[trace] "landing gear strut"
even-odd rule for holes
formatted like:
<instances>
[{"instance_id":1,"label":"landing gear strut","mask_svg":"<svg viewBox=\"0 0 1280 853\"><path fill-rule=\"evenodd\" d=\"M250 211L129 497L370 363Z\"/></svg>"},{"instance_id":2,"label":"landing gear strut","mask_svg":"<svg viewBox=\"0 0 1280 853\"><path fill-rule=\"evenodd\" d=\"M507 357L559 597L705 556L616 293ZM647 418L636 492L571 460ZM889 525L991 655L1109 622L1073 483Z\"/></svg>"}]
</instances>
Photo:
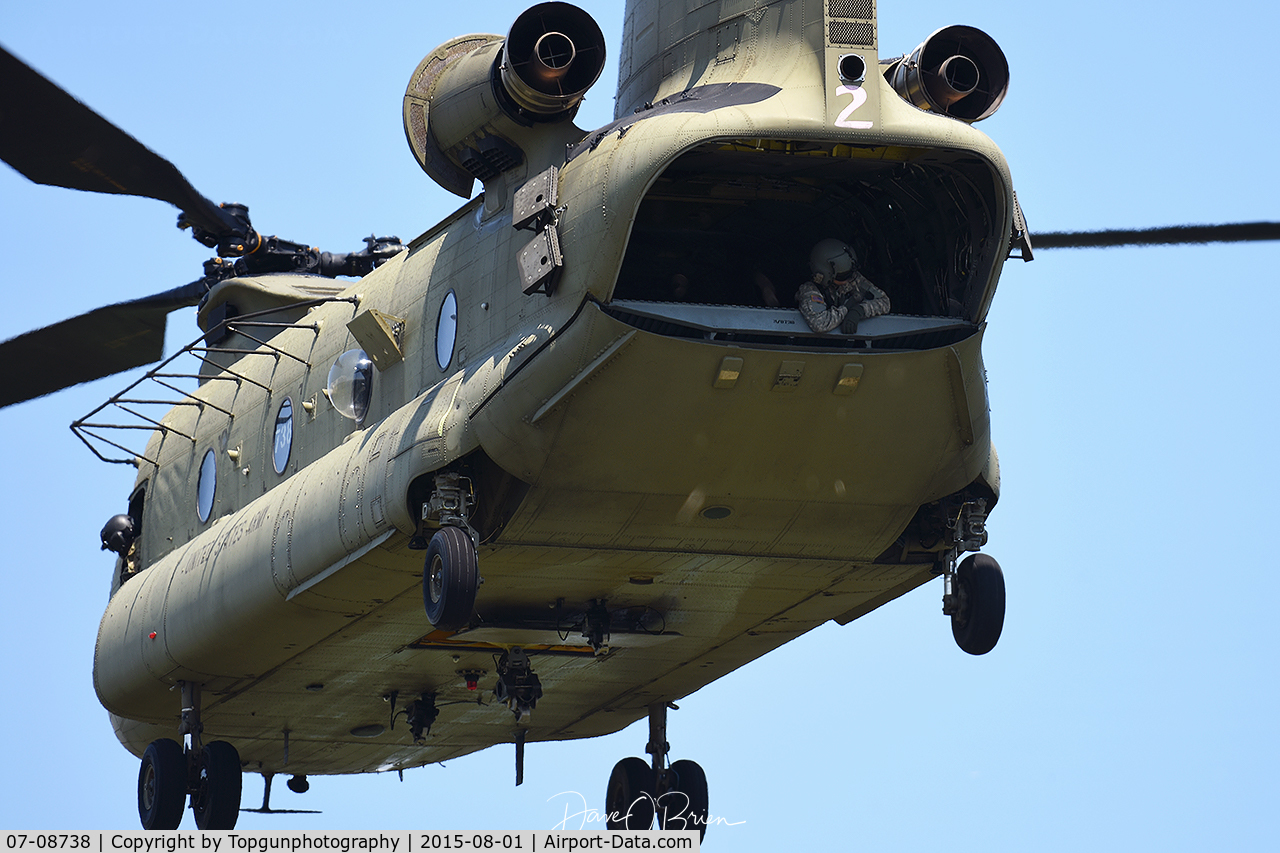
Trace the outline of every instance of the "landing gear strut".
<instances>
[{"instance_id":1,"label":"landing gear strut","mask_svg":"<svg viewBox=\"0 0 1280 853\"><path fill-rule=\"evenodd\" d=\"M183 705L179 733L191 737L187 748L170 739L158 739L149 745L143 755L138 781L138 804L140 820L144 829L177 829L181 822L184 803L188 794L198 829L234 829L238 817L242 779L240 760L235 747L224 741L201 744L202 725L200 721L200 685L182 681Z\"/></svg>"},{"instance_id":2,"label":"landing gear strut","mask_svg":"<svg viewBox=\"0 0 1280 853\"><path fill-rule=\"evenodd\" d=\"M606 792L607 829L650 829L655 819L661 829L698 829L701 838L705 836L709 812L707 779L704 771L697 763L689 760L678 760L667 766L666 760L670 747L666 740L666 711L678 708L673 703L661 702L649 706L650 738L646 750L651 756L650 764L637 757L625 758L616 764L611 774Z\"/></svg>"}]
</instances>

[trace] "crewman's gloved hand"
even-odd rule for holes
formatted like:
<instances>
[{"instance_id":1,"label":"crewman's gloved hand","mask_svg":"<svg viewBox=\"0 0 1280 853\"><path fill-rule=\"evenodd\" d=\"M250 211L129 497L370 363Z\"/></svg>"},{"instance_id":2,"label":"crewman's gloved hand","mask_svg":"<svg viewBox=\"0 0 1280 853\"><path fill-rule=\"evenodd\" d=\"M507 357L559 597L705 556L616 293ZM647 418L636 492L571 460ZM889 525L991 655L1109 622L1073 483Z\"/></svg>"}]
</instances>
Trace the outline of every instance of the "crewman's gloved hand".
<instances>
[{"instance_id":1,"label":"crewman's gloved hand","mask_svg":"<svg viewBox=\"0 0 1280 853\"><path fill-rule=\"evenodd\" d=\"M841 330L843 334L855 334L859 323L864 318L864 307L860 304L849 304L847 307L847 314L841 326Z\"/></svg>"}]
</instances>

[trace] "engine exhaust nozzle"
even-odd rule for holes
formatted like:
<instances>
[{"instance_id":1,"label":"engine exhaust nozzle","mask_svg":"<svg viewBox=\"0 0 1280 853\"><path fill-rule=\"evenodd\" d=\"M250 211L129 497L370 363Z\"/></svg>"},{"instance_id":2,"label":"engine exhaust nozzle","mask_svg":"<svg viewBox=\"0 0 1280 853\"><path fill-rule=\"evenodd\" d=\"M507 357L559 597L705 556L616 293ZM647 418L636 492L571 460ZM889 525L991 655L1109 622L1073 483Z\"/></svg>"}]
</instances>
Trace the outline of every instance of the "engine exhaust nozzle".
<instances>
[{"instance_id":1,"label":"engine exhaust nozzle","mask_svg":"<svg viewBox=\"0 0 1280 853\"><path fill-rule=\"evenodd\" d=\"M557 32L544 34L535 43L534 54L529 67L539 84L546 87L557 85L570 71L577 54L573 41L563 34Z\"/></svg>"},{"instance_id":2,"label":"engine exhaust nozzle","mask_svg":"<svg viewBox=\"0 0 1280 853\"><path fill-rule=\"evenodd\" d=\"M971 123L987 118L997 110L1008 90L1009 70L1005 54L990 36L974 27L955 25L937 30L908 55L891 64L886 76L899 95L920 109L937 112Z\"/></svg>"},{"instance_id":3,"label":"engine exhaust nozzle","mask_svg":"<svg viewBox=\"0 0 1280 853\"><path fill-rule=\"evenodd\" d=\"M976 89L981 77L978 67L969 57L956 55L947 59L935 70L925 72L925 87L936 102L946 107L950 106L970 94Z\"/></svg>"},{"instance_id":4,"label":"engine exhaust nozzle","mask_svg":"<svg viewBox=\"0 0 1280 853\"><path fill-rule=\"evenodd\" d=\"M605 42L600 28L587 12L568 3L548 2L531 7L515 21L506 39L500 63L500 78L503 89L521 109L543 118L558 118L576 109L585 93L601 74L605 59Z\"/></svg>"}]
</instances>

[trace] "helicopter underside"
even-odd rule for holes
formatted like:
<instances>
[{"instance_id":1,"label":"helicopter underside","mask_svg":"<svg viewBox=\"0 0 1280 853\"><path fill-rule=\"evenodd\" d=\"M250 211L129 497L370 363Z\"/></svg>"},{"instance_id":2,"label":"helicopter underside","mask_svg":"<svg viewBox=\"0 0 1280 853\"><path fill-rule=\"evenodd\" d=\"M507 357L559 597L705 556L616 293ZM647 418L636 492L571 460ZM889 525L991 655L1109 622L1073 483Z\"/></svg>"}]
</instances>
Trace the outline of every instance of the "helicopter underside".
<instances>
[{"instance_id":1,"label":"helicopter underside","mask_svg":"<svg viewBox=\"0 0 1280 853\"><path fill-rule=\"evenodd\" d=\"M494 624L447 636L423 635L421 557L397 536L303 596L304 602L339 609L376 581L388 600L362 614L330 614L342 633L298 654L284 666L219 694L204 694L205 737L233 740L246 769L262 773L329 774L395 770L448 760L496 744L513 742L517 728L511 712L496 702L492 691L496 659L504 648L516 644L528 652L545 694L524 726L529 742L592 737L620 730L645 715L652 702L682 697L826 621L836 609L856 616L933 578L930 566L865 566L853 572L847 562L832 560L778 560L668 552L628 553L560 547L481 548L480 558L486 589L520 587L525 595L551 603L509 611ZM604 591L619 593L606 596L618 622L606 652L598 657L566 612L557 626L554 605L559 597L582 603ZM392 729L391 717L423 692L433 693L440 716L422 748L415 745L403 715ZM153 738L172 735L173 724L143 725L116 718L117 735L139 757ZM480 689L467 690L466 672L479 674ZM574 580L550 580L552 567Z\"/></svg>"},{"instance_id":2,"label":"helicopter underside","mask_svg":"<svg viewBox=\"0 0 1280 853\"><path fill-rule=\"evenodd\" d=\"M680 698L830 619L845 623L936 577L936 552L909 549L902 535L922 505L968 487L988 464L990 445L977 330L955 345L917 352L771 349L641 332L592 305L541 355L545 370L518 372L476 417L486 462L520 479L478 552L482 583L471 622L459 631L433 631L423 614L423 554L395 529L291 590L272 618L279 634L295 639L267 668L206 679L203 714L205 737L233 741L246 769L266 773L316 774L385 771L438 762L513 740L521 729L529 742L590 737L617 731L644 716L653 703ZM504 650L524 648L544 691L536 707L520 724L493 692ZM504 439L488 428L518 409L548 450L537 466L508 454L530 445L521 435ZM553 361L586 350L601 355L555 394L521 385L555 372ZM135 755L174 726L158 716L145 724L116 719L118 736ZM404 712L408 702L429 695L440 715L417 745ZM476 478L477 504L500 500L484 478ZM163 682L156 681L156 706L176 710ZM608 613L605 640L591 609Z\"/></svg>"}]
</instances>

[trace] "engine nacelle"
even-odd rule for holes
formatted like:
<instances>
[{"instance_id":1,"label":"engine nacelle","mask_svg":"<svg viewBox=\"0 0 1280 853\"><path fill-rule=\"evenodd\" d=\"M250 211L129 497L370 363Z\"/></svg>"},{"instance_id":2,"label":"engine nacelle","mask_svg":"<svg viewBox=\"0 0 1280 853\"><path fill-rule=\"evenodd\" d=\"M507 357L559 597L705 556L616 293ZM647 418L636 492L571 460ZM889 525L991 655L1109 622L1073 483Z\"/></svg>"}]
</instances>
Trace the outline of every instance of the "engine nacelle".
<instances>
[{"instance_id":1,"label":"engine nacelle","mask_svg":"<svg viewBox=\"0 0 1280 853\"><path fill-rule=\"evenodd\" d=\"M535 151L554 143L564 153L559 134L548 134L545 127L570 122L587 91L598 78L605 62L604 36L590 14L566 2L546 2L530 8L518 17L506 38L491 34L469 35L449 41L424 58L412 75L404 99L404 123L408 142L421 167L441 186L463 197L470 197L473 179L485 182L525 162Z\"/></svg>"},{"instance_id":2,"label":"engine nacelle","mask_svg":"<svg viewBox=\"0 0 1280 853\"><path fill-rule=\"evenodd\" d=\"M589 13L567 3L549 2L529 9L516 20L507 37L500 73L503 88L513 99L521 111L544 119L559 120L572 117L586 92L600 76L605 60L604 35Z\"/></svg>"},{"instance_id":3,"label":"engine nacelle","mask_svg":"<svg viewBox=\"0 0 1280 853\"><path fill-rule=\"evenodd\" d=\"M936 30L911 53L890 62L885 68L885 77L901 97L920 109L934 111L971 123L987 118L997 110L1008 90L1009 70L1005 54L990 36L974 27L955 25Z\"/></svg>"}]
</instances>

